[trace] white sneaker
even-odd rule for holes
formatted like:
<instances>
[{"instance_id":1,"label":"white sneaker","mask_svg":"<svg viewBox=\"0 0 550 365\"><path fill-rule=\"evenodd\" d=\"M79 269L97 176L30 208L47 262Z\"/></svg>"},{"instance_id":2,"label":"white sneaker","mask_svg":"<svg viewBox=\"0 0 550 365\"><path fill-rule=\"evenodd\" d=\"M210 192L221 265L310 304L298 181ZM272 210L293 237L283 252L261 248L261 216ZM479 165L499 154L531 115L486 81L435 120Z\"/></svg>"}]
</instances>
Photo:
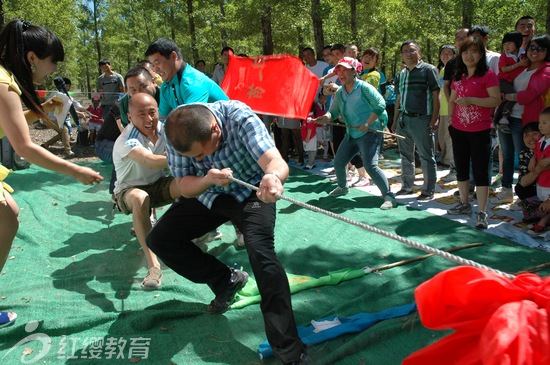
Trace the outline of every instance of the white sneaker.
<instances>
[{"instance_id":1,"label":"white sneaker","mask_svg":"<svg viewBox=\"0 0 550 365\"><path fill-rule=\"evenodd\" d=\"M513 202L513 192L511 188L507 188L503 187L501 191L494 197L490 199L490 202L494 204L500 204L509 203Z\"/></svg>"},{"instance_id":2,"label":"white sneaker","mask_svg":"<svg viewBox=\"0 0 550 365\"><path fill-rule=\"evenodd\" d=\"M396 202L394 198L389 196L384 197L385 201L384 202L380 207L381 210L388 210L393 208L396 206Z\"/></svg>"},{"instance_id":3,"label":"white sneaker","mask_svg":"<svg viewBox=\"0 0 550 365\"><path fill-rule=\"evenodd\" d=\"M362 187L369 186L370 184L368 177L360 176L358 180L352 184L352 187Z\"/></svg>"},{"instance_id":4,"label":"white sneaker","mask_svg":"<svg viewBox=\"0 0 550 365\"><path fill-rule=\"evenodd\" d=\"M340 196L348 194L349 190L349 188L347 187L337 187L329 193L329 196Z\"/></svg>"},{"instance_id":5,"label":"white sneaker","mask_svg":"<svg viewBox=\"0 0 550 365\"><path fill-rule=\"evenodd\" d=\"M455 171L453 170L451 170L448 174L442 177L441 180L444 182L450 182L455 181L457 180L457 176Z\"/></svg>"},{"instance_id":6,"label":"white sneaker","mask_svg":"<svg viewBox=\"0 0 550 365\"><path fill-rule=\"evenodd\" d=\"M353 180L353 176L348 172L346 177L346 181L349 182L351 182ZM333 182L337 182L337 178L336 176L329 179L331 180L329 181Z\"/></svg>"}]
</instances>

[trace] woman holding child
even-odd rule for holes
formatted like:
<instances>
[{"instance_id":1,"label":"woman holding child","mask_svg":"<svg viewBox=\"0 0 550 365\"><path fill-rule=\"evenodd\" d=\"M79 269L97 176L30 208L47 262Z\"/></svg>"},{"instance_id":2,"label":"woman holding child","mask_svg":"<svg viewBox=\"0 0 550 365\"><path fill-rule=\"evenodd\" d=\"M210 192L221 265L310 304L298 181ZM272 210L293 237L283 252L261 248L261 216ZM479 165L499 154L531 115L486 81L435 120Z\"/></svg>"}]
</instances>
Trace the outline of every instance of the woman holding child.
<instances>
[{"instance_id":1,"label":"woman holding child","mask_svg":"<svg viewBox=\"0 0 550 365\"><path fill-rule=\"evenodd\" d=\"M497 196L494 203L513 202L512 184L513 180L515 154L520 152L523 148L521 128L531 122L538 122L539 114L550 101L548 96L550 85L550 37L546 35L534 36L527 45L526 49L529 65L514 79L513 83L516 93L504 94L505 99L511 101L517 101L513 108L509 118L512 134L498 133L503 156L503 174L502 181L503 189Z\"/></svg>"},{"instance_id":2,"label":"woman holding child","mask_svg":"<svg viewBox=\"0 0 550 365\"><path fill-rule=\"evenodd\" d=\"M451 136L460 197L460 202L448 210L448 214L471 214L472 209L468 199L470 162L471 161L476 188L478 204L478 209L475 227L479 229L486 229L488 226L486 209L488 201L489 181L488 167L490 158L490 132L492 125L492 109L500 104L500 91L498 78L488 67L486 62L485 47L481 39L477 38L469 38L461 45L456 64L456 73L451 85L451 94L449 100L449 115L453 116L449 130Z\"/></svg>"}]
</instances>

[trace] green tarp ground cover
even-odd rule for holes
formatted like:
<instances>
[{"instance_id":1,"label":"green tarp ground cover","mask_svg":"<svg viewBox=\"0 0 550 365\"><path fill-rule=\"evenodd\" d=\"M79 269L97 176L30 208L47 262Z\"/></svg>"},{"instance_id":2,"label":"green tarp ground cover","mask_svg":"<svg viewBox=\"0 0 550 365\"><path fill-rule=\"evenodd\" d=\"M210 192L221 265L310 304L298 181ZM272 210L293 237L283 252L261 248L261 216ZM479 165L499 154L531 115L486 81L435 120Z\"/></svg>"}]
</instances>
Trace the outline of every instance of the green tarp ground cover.
<instances>
[{"instance_id":1,"label":"green tarp ground cover","mask_svg":"<svg viewBox=\"0 0 550 365\"><path fill-rule=\"evenodd\" d=\"M40 363L53 364L105 364L118 363L187 364L278 364L275 359L259 360L256 347L265 339L262 316L258 304L231 310L223 315L208 315L205 306L214 298L207 286L192 283L165 268L162 289L150 292L142 291L139 286L146 273L145 261L135 238L130 234L131 216L113 213L106 182L95 186L84 186L68 178L33 166L8 176L7 181L15 190L14 196L20 207L20 229L0 278L0 309L16 311L19 316L14 326L0 330L0 364ZM440 249L445 249L481 241L483 246L456 252L461 256L507 272L515 272L550 260L550 254L520 246L510 241L480 232L452 221L404 206L387 211L378 210L383 199L354 189L344 197L328 197L329 182L294 168L285 187L286 196ZM425 254L393 240L283 201L279 201L276 231L277 254L289 274L322 277L332 271L348 268L375 267ZM431 257L426 260L367 275L332 286L313 288L294 294L292 300L298 326L307 326L314 320L332 315L348 317L361 312L371 313L414 302L414 288L437 273L456 265L438 257ZM398 364L409 354L441 338L446 332L426 330L415 313L408 316L384 321L359 334L347 335L309 348L308 352L313 364L393 364ZM230 266L237 265L250 272L246 251L237 247L233 227L224 224L222 240L208 244L209 252ZM111 166L98 163L89 163L106 177L110 176Z\"/></svg>"}]
</instances>

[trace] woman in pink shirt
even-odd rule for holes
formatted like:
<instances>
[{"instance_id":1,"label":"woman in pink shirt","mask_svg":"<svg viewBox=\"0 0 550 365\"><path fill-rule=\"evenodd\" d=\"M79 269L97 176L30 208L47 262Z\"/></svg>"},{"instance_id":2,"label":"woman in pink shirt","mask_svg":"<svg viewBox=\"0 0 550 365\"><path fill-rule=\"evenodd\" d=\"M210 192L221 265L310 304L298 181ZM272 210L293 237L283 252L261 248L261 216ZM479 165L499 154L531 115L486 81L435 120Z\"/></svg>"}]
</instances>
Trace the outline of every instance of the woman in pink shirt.
<instances>
[{"instance_id":1,"label":"woman in pink shirt","mask_svg":"<svg viewBox=\"0 0 550 365\"><path fill-rule=\"evenodd\" d=\"M485 46L480 38L469 38L461 45L456 64L456 73L451 85L451 94L449 100L449 115L453 116L449 130L452 141L460 198L460 203L448 210L448 214L471 214L471 206L468 199L470 162L471 161L478 203L478 209L475 227L479 229L486 229L488 225L486 209L488 200L489 178L488 168L490 159L490 131L492 124L492 109L500 104L500 92L499 81L496 75L489 69L485 60Z\"/></svg>"}]
</instances>

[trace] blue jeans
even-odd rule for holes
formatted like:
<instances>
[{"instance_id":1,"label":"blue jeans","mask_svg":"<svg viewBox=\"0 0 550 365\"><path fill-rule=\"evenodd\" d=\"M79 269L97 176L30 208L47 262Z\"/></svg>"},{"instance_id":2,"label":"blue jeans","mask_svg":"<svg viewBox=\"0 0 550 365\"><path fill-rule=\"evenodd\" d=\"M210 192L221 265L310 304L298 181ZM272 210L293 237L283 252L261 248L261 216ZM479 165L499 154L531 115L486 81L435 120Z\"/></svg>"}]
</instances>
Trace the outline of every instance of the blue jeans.
<instances>
[{"instance_id":1,"label":"blue jeans","mask_svg":"<svg viewBox=\"0 0 550 365\"><path fill-rule=\"evenodd\" d=\"M369 175L373 180L375 184L380 190L383 197L388 196L393 197L389 185L388 181L385 175L378 165L378 157L381 139L383 138L381 133L369 132L356 139L350 137L347 133L339 146L334 161L334 166L339 187L346 187L346 166L358 152L360 153L364 167Z\"/></svg>"},{"instance_id":2,"label":"blue jeans","mask_svg":"<svg viewBox=\"0 0 550 365\"><path fill-rule=\"evenodd\" d=\"M106 139L102 139L95 142L95 151L97 156L103 161L107 163L113 163L113 158L112 156L115 142ZM113 165L113 169L109 187L109 193L113 195L116 179L116 172Z\"/></svg>"},{"instance_id":3,"label":"blue jeans","mask_svg":"<svg viewBox=\"0 0 550 365\"><path fill-rule=\"evenodd\" d=\"M525 148L523 140L522 127L522 123L521 119L510 117L509 120L509 126L511 130L511 134L503 133L499 130L498 134L503 157L502 176L502 186L506 188L512 188L514 170L515 156L518 155Z\"/></svg>"},{"instance_id":4,"label":"blue jeans","mask_svg":"<svg viewBox=\"0 0 550 365\"><path fill-rule=\"evenodd\" d=\"M422 191L423 194L433 194L435 190L435 185L437 178L436 169L434 133L430 129L431 115L425 115L416 117L408 116L401 114L397 120L396 133L406 137L405 139L398 139L398 145L402 166L402 178L404 190L412 191L414 185L415 173L414 158L415 146L421 160L421 164L424 180Z\"/></svg>"},{"instance_id":5,"label":"blue jeans","mask_svg":"<svg viewBox=\"0 0 550 365\"><path fill-rule=\"evenodd\" d=\"M107 163L112 163L113 159L112 155L115 142L105 139L100 140L96 141L95 146L95 151L98 157L103 161Z\"/></svg>"}]
</instances>

